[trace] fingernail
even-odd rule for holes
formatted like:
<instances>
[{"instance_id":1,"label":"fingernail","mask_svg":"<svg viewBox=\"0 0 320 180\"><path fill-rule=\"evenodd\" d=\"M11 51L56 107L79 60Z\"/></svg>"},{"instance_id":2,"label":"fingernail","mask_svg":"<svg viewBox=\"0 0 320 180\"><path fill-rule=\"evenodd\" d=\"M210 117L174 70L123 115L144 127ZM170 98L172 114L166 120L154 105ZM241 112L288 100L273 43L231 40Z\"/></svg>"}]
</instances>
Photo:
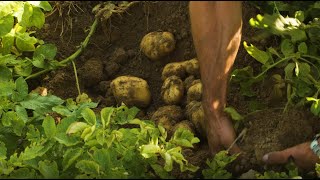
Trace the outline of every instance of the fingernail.
<instances>
[{"instance_id":1,"label":"fingernail","mask_svg":"<svg viewBox=\"0 0 320 180\"><path fill-rule=\"evenodd\" d=\"M269 154L265 154L267 155L264 155L262 159L263 159L264 162L267 162L269 157Z\"/></svg>"}]
</instances>

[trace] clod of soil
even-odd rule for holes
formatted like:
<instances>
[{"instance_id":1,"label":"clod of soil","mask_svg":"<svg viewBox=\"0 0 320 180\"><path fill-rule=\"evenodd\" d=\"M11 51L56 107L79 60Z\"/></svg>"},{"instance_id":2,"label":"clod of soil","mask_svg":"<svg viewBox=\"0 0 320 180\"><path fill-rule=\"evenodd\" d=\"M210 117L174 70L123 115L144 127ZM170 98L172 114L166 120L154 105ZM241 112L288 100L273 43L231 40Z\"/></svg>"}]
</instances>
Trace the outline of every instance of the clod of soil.
<instances>
[{"instance_id":1,"label":"clod of soil","mask_svg":"<svg viewBox=\"0 0 320 180\"><path fill-rule=\"evenodd\" d=\"M305 113L301 111L295 110L291 110L289 113L283 114L281 110L275 110L269 109L250 115L247 119L248 123L248 130L243 143L239 145L244 151L249 153L252 157L256 159L258 164L261 163L262 157L265 154L269 152L281 150L303 143L310 140L313 136L313 129L311 123Z\"/></svg>"},{"instance_id":2,"label":"clod of soil","mask_svg":"<svg viewBox=\"0 0 320 180\"><path fill-rule=\"evenodd\" d=\"M103 67L102 63L99 59L93 58L91 58L85 62L84 66L82 67L78 70L79 74L79 76L82 80L82 82L85 86L86 87L90 87L94 85L97 85L103 78Z\"/></svg>"}]
</instances>

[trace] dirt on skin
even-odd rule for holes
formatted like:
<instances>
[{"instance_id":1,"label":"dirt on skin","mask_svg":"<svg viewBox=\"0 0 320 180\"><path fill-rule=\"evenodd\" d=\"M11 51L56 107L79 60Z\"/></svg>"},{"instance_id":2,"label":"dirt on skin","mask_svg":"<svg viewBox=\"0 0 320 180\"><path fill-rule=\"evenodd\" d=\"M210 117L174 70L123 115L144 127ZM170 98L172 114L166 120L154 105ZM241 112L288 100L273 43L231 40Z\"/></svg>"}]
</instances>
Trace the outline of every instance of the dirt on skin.
<instances>
[{"instance_id":1,"label":"dirt on skin","mask_svg":"<svg viewBox=\"0 0 320 180\"><path fill-rule=\"evenodd\" d=\"M151 105L147 108L141 109L143 118L150 118L157 109L165 105L160 95L162 83L161 75L163 67L168 63L189 60L196 56L192 38L188 6L188 2L178 1L157 1L153 2L140 2L129 8L125 13L112 15L110 19L99 24L97 30L90 40L89 44L81 56L75 59L81 92L85 92L96 101L100 101L99 108L117 105L109 89L111 80L119 76L126 75L136 76L146 80L149 85L152 97ZM308 110L296 111L283 115L281 111L270 109L255 113L247 117L242 128L247 128L247 133L243 140L239 143L241 148L248 154L248 158L236 162L232 171L235 176L250 169L261 170L262 165L259 160L264 153L275 150L280 150L309 140L319 130L317 120L309 114ZM85 38L94 19L92 8L99 3L95 1L79 2L70 1L68 2L52 2L52 5L56 5L56 12L47 15L45 28L39 33L38 37L46 42L55 44L58 48L57 59L63 59L71 55ZM49 92L62 98L74 98L78 95L73 68L71 62L68 66L51 72L33 81L34 87L41 85L48 88ZM157 61L150 60L140 52L139 45L144 35L154 31L168 31L174 34L176 41L176 49L170 54ZM193 149L189 149L184 152L188 160L194 164L201 167L197 174L201 178L201 169L206 168L205 160L210 157L205 139L201 139L201 143ZM239 87L230 84L229 89L227 103L242 114L247 114L250 99L244 97L239 94ZM257 14L257 10L244 1L243 6L243 31L242 40L249 41L254 31L248 24L249 19ZM240 68L248 65L255 66L254 60L247 53L241 44L235 63L234 68ZM187 175L179 177L177 172L178 178L191 178ZM185 104L180 104L181 108L185 111ZM261 101L265 100L259 96Z\"/></svg>"}]
</instances>

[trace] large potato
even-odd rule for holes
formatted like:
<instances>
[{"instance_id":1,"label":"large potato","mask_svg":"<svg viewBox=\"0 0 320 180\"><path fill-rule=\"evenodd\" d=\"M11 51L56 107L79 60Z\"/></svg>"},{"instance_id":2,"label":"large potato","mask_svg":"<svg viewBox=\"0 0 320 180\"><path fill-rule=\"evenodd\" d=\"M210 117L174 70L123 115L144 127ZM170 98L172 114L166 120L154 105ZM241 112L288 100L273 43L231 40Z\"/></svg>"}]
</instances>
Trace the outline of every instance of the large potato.
<instances>
[{"instance_id":1,"label":"large potato","mask_svg":"<svg viewBox=\"0 0 320 180\"><path fill-rule=\"evenodd\" d=\"M169 32L151 32L144 36L140 44L140 48L145 55L149 58L153 60L157 60L167 55L174 50L175 46L175 40L173 34Z\"/></svg>"},{"instance_id":2,"label":"large potato","mask_svg":"<svg viewBox=\"0 0 320 180\"><path fill-rule=\"evenodd\" d=\"M184 83L185 89L188 90L191 86L193 82L195 79L195 78L192 74L190 77L189 75L186 79L185 77Z\"/></svg>"},{"instance_id":3,"label":"large potato","mask_svg":"<svg viewBox=\"0 0 320 180\"><path fill-rule=\"evenodd\" d=\"M202 84L200 80L196 80L194 81L195 83L188 89L187 94L187 103L191 102L192 101L201 101L202 97Z\"/></svg>"},{"instance_id":4,"label":"large potato","mask_svg":"<svg viewBox=\"0 0 320 180\"><path fill-rule=\"evenodd\" d=\"M197 131L202 137L206 137L206 130L205 121L205 117L202 105L202 103L197 101L191 101L186 107L186 109L187 115L189 119L195 126Z\"/></svg>"},{"instance_id":5,"label":"large potato","mask_svg":"<svg viewBox=\"0 0 320 180\"><path fill-rule=\"evenodd\" d=\"M178 104L182 101L184 94L184 88L182 80L179 77L175 76L171 76L165 80L161 89L161 94L163 99L166 104L172 104L170 105Z\"/></svg>"},{"instance_id":6,"label":"large potato","mask_svg":"<svg viewBox=\"0 0 320 180\"><path fill-rule=\"evenodd\" d=\"M149 90L149 87L146 81L140 78L131 76L120 76L113 80L110 85L113 94L118 104L123 103L129 106L146 107L150 104L151 98L151 94Z\"/></svg>"},{"instance_id":7,"label":"large potato","mask_svg":"<svg viewBox=\"0 0 320 180\"><path fill-rule=\"evenodd\" d=\"M186 72L190 75L195 75L193 76L199 77L200 75L200 71L198 60L195 58L184 62L185 68L186 68Z\"/></svg>"},{"instance_id":8,"label":"large potato","mask_svg":"<svg viewBox=\"0 0 320 180\"><path fill-rule=\"evenodd\" d=\"M180 77L182 79L184 79L186 75L185 65L184 64L186 63L182 62L174 62L172 63L168 63L164 68L162 72L162 78L161 76L162 80L168 79L167 78L174 75Z\"/></svg>"},{"instance_id":9,"label":"large potato","mask_svg":"<svg viewBox=\"0 0 320 180\"><path fill-rule=\"evenodd\" d=\"M154 112L151 119L157 122L163 117L167 117L172 123L172 124L176 124L176 123L181 121L184 117L183 111L182 110L180 106L172 105L167 105L169 106L164 106L159 108L156 112Z\"/></svg>"}]
</instances>

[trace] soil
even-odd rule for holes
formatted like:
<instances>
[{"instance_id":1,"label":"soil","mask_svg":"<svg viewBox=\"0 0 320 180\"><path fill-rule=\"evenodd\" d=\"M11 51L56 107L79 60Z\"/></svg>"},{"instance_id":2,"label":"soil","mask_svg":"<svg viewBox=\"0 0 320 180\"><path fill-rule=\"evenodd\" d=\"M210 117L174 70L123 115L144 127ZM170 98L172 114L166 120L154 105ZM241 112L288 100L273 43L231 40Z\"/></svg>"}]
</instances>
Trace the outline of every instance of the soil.
<instances>
[{"instance_id":1,"label":"soil","mask_svg":"<svg viewBox=\"0 0 320 180\"><path fill-rule=\"evenodd\" d=\"M188 60L196 57L191 32L188 9L188 2L180 1L153 1L137 3L128 9L125 13L112 15L109 20L101 22L84 52L75 60L81 92L87 93L94 101L100 101L99 108L117 105L109 90L110 80L122 75L130 75L144 79L148 82L152 97L152 101L149 107L142 110L146 118L150 118L157 109L165 105L159 93L162 85L161 73L164 66L168 63ZM309 114L309 110L293 110L284 115L277 107L285 107L282 100L270 104L268 100L269 90L263 86L255 87L259 95L258 101L265 102L265 109L247 116L244 122L237 131L238 134L242 129L247 128L247 134L239 144L248 156L243 160L235 162L231 171L236 176L251 169L262 171L264 166L260 161L262 155L268 151L281 150L306 141L311 140L312 136L319 131L318 119ZM52 43L58 46L58 59L63 59L71 55L85 38L94 19L92 8L100 2L92 1L84 2L76 1L67 2L51 2L56 5L57 11L47 16L45 28L39 33L38 37L46 42ZM47 87L49 92L62 98L74 98L78 95L73 68L71 62L68 66L51 72L39 78L32 80L34 88L41 86ZM154 31L168 31L174 34L176 41L176 47L173 52L157 61L151 60L141 53L139 48L140 42L144 35ZM239 95L239 87L230 83L227 102L229 106L233 106L241 114L248 114L251 99ZM206 167L205 162L209 155L206 140L201 139L201 143L197 148L186 150L187 159L195 165ZM254 31L248 24L249 19L259 12L244 1L243 6L243 40L249 41ZM233 68L240 68L248 65L255 66L254 60L249 56L241 45ZM185 104L180 104L181 108L185 110ZM191 178L183 175L179 178Z\"/></svg>"}]
</instances>

